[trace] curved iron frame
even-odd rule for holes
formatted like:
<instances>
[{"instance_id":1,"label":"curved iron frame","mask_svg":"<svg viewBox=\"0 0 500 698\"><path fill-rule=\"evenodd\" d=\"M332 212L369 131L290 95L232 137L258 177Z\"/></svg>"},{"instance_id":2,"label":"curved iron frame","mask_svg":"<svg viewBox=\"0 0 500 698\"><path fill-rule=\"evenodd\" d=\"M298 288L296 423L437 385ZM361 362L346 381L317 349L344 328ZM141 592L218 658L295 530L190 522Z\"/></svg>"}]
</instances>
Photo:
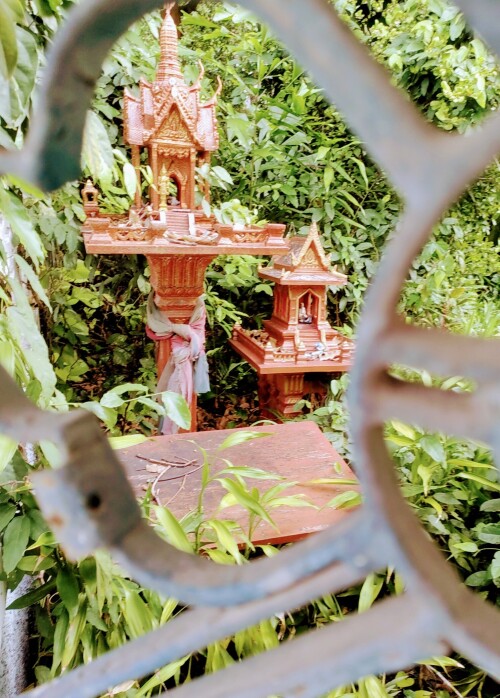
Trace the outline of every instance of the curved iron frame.
<instances>
[{"instance_id":1,"label":"curved iron frame","mask_svg":"<svg viewBox=\"0 0 500 698\"><path fill-rule=\"evenodd\" d=\"M240 4L259 15L277 33L344 115L404 199L405 210L368 294L358 336L358 347L349 398L356 462L366 504L345 523L283 551L279 556L242 567L224 568L177 550L158 539L144 523L125 476L93 417L79 410L62 416L40 411L27 400L4 371L0 369L0 430L21 442L50 438L64 448L66 463L63 469L36 474L35 487L42 510L69 555L77 558L105 545L128 572L143 585L195 606L164 627L31 692L29 696L89 698L125 680L135 678L279 611L289 610L323 594L336 592L364 578L368 572L394 566L408 585L403 595L378 603L366 613L300 637L276 649L168 692L179 697L229 698L237 685L239 698L264 698L272 693L313 697L367 674L398 670L451 646L500 679L500 614L463 586L454 570L430 541L403 500L383 438L383 423L392 418L490 443L498 465L500 458L500 365L498 340L482 340L408 326L397 313L397 304L410 264L430 236L434 223L500 151L500 115L492 116L468 136L446 134L429 125L390 82L387 74L343 24L327 0L240 0ZM162 6L162 0L87 0L70 12L51 49L38 103L36 121L21 153L0 152L0 172L10 172L49 191L78 176L84 119L103 60L116 39L142 14ZM476 381L477 391L463 395L411 385L391 378L387 370L394 362L442 374L468 376ZM500 4L494 0L456 0L473 25L500 56Z\"/></svg>"}]
</instances>

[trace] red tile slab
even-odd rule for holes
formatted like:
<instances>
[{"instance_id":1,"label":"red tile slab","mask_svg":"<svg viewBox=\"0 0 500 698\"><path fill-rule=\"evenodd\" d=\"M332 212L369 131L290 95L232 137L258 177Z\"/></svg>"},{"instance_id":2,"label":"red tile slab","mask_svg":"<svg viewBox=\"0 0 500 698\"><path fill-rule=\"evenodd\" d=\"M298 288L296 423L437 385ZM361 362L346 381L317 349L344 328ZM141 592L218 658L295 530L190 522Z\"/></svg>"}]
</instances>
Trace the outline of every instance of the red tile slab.
<instances>
[{"instance_id":1,"label":"red tile slab","mask_svg":"<svg viewBox=\"0 0 500 698\"><path fill-rule=\"evenodd\" d=\"M255 544L279 544L295 541L322 530L349 515L349 511L333 509L325 505L335 496L347 490L357 489L356 485L334 484L309 484L312 479L355 479L354 475L314 422L299 422L239 429L224 430L155 437L142 444L117 451L138 496L143 496L148 484L159 478L155 486L155 492L160 503L169 507L176 517L180 518L196 509L201 486L201 468L204 449L209 458L211 475L215 475L227 466L226 459L233 465L262 469L295 484L282 495L302 494L318 508L294 507L286 504L272 510L271 515L278 530L262 520L255 529L252 539ZM242 507L236 505L218 511L221 499L227 493L217 481L208 486L204 498L206 519L215 516L236 521L247 531L248 515ZM243 431L266 434L265 436L220 450L220 446L229 435ZM246 479L247 484L264 492L280 481ZM174 464L165 471L161 467L168 463ZM179 467L179 462L188 462L187 466Z\"/></svg>"}]
</instances>

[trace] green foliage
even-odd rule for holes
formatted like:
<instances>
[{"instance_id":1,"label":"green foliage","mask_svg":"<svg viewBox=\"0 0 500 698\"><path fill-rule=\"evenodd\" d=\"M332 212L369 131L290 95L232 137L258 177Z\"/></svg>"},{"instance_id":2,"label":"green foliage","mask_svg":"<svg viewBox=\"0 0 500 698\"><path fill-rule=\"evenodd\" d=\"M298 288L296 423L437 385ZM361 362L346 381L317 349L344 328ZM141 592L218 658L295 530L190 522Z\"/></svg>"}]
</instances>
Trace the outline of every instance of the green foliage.
<instances>
[{"instance_id":1,"label":"green foliage","mask_svg":"<svg viewBox=\"0 0 500 698\"><path fill-rule=\"evenodd\" d=\"M343 13L344 17L354 30L369 46L376 57L390 68L398 84L405 89L429 120L448 130L456 129L464 130L477 121L498 105L500 84L497 61L479 38L473 37L459 9L444 0L380 0L376 2L366 3L349 0L336 0L335 4Z\"/></svg>"}]
</instances>

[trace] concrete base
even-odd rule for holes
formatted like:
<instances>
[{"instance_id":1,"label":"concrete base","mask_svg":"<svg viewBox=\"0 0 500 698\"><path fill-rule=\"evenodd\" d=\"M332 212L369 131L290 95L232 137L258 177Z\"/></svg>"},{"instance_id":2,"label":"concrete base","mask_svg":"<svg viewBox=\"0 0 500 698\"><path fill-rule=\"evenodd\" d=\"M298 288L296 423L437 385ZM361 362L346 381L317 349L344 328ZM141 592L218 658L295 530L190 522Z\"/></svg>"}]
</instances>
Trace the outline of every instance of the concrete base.
<instances>
[{"instance_id":1,"label":"concrete base","mask_svg":"<svg viewBox=\"0 0 500 698\"><path fill-rule=\"evenodd\" d=\"M10 610L5 612L2 643L0 650L0 698L12 698L26 689L28 682L29 632L29 608L20 610ZM14 592L9 592L7 596L7 606L15 600L30 590L31 579L27 576Z\"/></svg>"}]
</instances>

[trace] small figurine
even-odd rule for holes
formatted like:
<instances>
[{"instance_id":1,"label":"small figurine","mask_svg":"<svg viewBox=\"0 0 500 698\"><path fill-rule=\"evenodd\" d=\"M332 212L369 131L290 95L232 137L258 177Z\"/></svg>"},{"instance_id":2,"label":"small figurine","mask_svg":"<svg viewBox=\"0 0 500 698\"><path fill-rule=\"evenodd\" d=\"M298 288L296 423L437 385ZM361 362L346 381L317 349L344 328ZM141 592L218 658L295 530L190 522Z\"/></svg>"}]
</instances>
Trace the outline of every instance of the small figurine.
<instances>
[{"instance_id":1,"label":"small figurine","mask_svg":"<svg viewBox=\"0 0 500 698\"><path fill-rule=\"evenodd\" d=\"M307 311L304 303L303 302L300 304L299 311L299 323L304 324L312 324L313 319L311 314Z\"/></svg>"},{"instance_id":2,"label":"small figurine","mask_svg":"<svg viewBox=\"0 0 500 698\"><path fill-rule=\"evenodd\" d=\"M167 205L170 207L178 207L180 206L180 202L176 197L175 195L169 195L167 198Z\"/></svg>"}]
</instances>

